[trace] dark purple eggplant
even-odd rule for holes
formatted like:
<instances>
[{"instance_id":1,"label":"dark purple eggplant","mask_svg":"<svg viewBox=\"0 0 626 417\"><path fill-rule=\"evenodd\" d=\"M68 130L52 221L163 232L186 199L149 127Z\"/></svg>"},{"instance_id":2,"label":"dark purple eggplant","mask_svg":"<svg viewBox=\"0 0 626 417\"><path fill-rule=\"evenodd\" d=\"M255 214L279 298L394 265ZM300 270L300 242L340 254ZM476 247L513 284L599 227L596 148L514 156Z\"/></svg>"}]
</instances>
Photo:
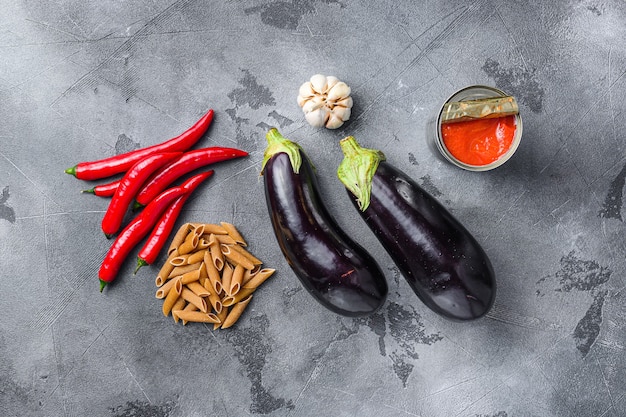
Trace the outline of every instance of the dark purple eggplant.
<instances>
[{"instance_id":1,"label":"dark purple eggplant","mask_svg":"<svg viewBox=\"0 0 626 417\"><path fill-rule=\"evenodd\" d=\"M367 224L379 240L415 293L424 304L437 313L451 320L464 321L478 318L486 314L492 306L495 297L496 285L493 268L486 254L477 241L463 225L450 214L448 210L404 173L387 162L383 153L377 150L362 148L353 137L347 137L340 142L345 157L338 170L338 176L346 187L351 200Z\"/></svg>"},{"instance_id":2,"label":"dark purple eggplant","mask_svg":"<svg viewBox=\"0 0 626 417\"><path fill-rule=\"evenodd\" d=\"M327 211L319 194L316 176L311 163L300 146L284 137L273 127L267 134L268 147L265 151L262 170L267 206L276 238L285 258L305 289L319 302L328 309L340 315L355 317L371 314L381 307L385 301L388 289L384 275L376 262L365 250L346 235Z\"/></svg>"}]
</instances>

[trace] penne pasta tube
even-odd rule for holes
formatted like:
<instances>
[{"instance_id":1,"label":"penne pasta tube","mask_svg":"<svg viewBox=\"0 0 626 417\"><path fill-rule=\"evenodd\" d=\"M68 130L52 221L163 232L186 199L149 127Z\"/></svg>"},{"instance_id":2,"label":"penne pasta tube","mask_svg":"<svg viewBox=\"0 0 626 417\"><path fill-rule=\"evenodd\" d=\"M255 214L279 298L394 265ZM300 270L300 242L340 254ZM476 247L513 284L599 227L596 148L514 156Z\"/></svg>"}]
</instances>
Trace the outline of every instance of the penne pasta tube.
<instances>
[{"instance_id":1,"label":"penne pasta tube","mask_svg":"<svg viewBox=\"0 0 626 417\"><path fill-rule=\"evenodd\" d=\"M182 293L183 287L181 283L180 279L176 279L174 284L171 289L168 293L163 303L162 310L164 316L168 316L173 306Z\"/></svg>"},{"instance_id":2,"label":"penne pasta tube","mask_svg":"<svg viewBox=\"0 0 626 417\"><path fill-rule=\"evenodd\" d=\"M199 283L200 282L194 281L196 282L191 282L185 285L190 290L195 294L200 297L207 297L211 294L210 293L206 288Z\"/></svg>"},{"instance_id":3,"label":"penne pasta tube","mask_svg":"<svg viewBox=\"0 0 626 417\"><path fill-rule=\"evenodd\" d=\"M244 273L245 269L242 265L236 265L231 278L230 290L226 292L230 295L234 295L240 290L242 283Z\"/></svg>"},{"instance_id":4,"label":"penne pasta tube","mask_svg":"<svg viewBox=\"0 0 626 417\"><path fill-rule=\"evenodd\" d=\"M198 311L198 309L194 304L188 303L187 303L183 310L188 312L193 311ZM182 324L186 326L187 322L186 320L182 320ZM172 312L173 315L176 313Z\"/></svg>"},{"instance_id":5,"label":"penne pasta tube","mask_svg":"<svg viewBox=\"0 0 626 417\"><path fill-rule=\"evenodd\" d=\"M247 244L240 233L233 224L225 222L220 223L223 228L227 230L229 236L233 238L238 244L243 246L247 246Z\"/></svg>"},{"instance_id":6,"label":"penne pasta tube","mask_svg":"<svg viewBox=\"0 0 626 417\"><path fill-rule=\"evenodd\" d=\"M182 284L185 285L198 281L200 277L200 268L196 269L198 270L191 271L184 274L180 276Z\"/></svg>"},{"instance_id":7,"label":"penne pasta tube","mask_svg":"<svg viewBox=\"0 0 626 417\"><path fill-rule=\"evenodd\" d=\"M205 300L197 295L187 288L181 285L182 289L180 296L184 298L188 302L194 304L201 311L205 313L207 312L207 305Z\"/></svg>"},{"instance_id":8,"label":"penne pasta tube","mask_svg":"<svg viewBox=\"0 0 626 417\"><path fill-rule=\"evenodd\" d=\"M243 299L232 307L229 312L227 316L221 326L222 330L228 328L235 324L240 317L251 300L253 295L249 295Z\"/></svg>"},{"instance_id":9,"label":"penne pasta tube","mask_svg":"<svg viewBox=\"0 0 626 417\"><path fill-rule=\"evenodd\" d=\"M213 263L218 271L222 271L224 264L223 254L222 254L219 241L216 239L215 235L211 235L209 239L209 247L208 249L211 255Z\"/></svg>"},{"instance_id":10,"label":"penne pasta tube","mask_svg":"<svg viewBox=\"0 0 626 417\"><path fill-rule=\"evenodd\" d=\"M188 322L211 323L216 324L214 323L219 323L219 318L213 313L206 313L199 311L189 311L182 310L175 312L181 320L182 318L184 325Z\"/></svg>"},{"instance_id":11,"label":"penne pasta tube","mask_svg":"<svg viewBox=\"0 0 626 417\"><path fill-rule=\"evenodd\" d=\"M222 244L220 247L223 255L230 261L236 265L242 265L246 269L250 270L254 268L254 265L250 259L249 259L241 253L233 249L234 245L228 245Z\"/></svg>"},{"instance_id":12,"label":"penne pasta tube","mask_svg":"<svg viewBox=\"0 0 626 417\"><path fill-rule=\"evenodd\" d=\"M222 227L221 225L206 223L203 224L204 230L203 234L206 235L213 234L220 235L224 235L228 234L227 230ZM198 225L201 223L193 223L193 225Z\"/></svg>"},{"instance_id":13,"label":"penne pasta tube","mask_svg":"<svg viewBox=\"0 0 626 417\"><path fill-rule=\"evenodd\" d=\"M257 273L245 284L244 284L242 288L257 288L270 277L275 273L275 269L267 268L263 268Z\"/></svg>"},{"instance_id":14,"label":"penne pasta tube","mask_svg":"<svg viewBox=\"0 0 626 417\"><path fill-rule=\"evenodd\" d=\"M221 293L222 289L221 277L219 272L215 266L212 259L210 253L206 253L205 256L204 264L206 272L207 272L208 278L217 294Z\"/></svg>"},{"instance_id":15,"label":"penne pasta tube","mask_svg":"<svg viewBox=\"0 0 626 417\"><path fill-rule=\"evenodd\" d=\"M186 223L180 227L174 236L170 244L168 251L168 256L181 245L187 236L191 229L190 224Z\"/></svg>"},{"instance_id":16,"label":"penne pasta tube","mask_svg":"<svg viewBox=\"0 0 626 417\"><path fill-rule=\"evenodd\" d=\"M231 280L233 272L233 268L229 263L225 263L224 267L222 271L221 282L223 291L228 292L230 288ZM231 294L226 293L229 295Z\"/></svg>"},{"instance_id":17,"label":"penne pasta tube","mask_svg":"<svg viewBox=\"0 0 626 417\"><path fill-rule=\"evenodd\" d=\"M177 252L174 252L168 259L160 270L155 281L156 286L159 287L163 285L167 280L170 276L170 274L175 267L170 262L171 258L177 256Z\"/></svg>"},{"instance_id":18,"label":"penne pasta tube","mask_svg":"<svg viewBox=\"0 0 626 417\"><path fill-rule=\"evenodd\" d=\"M168 278L171 278L182 275L188 272L198 270L201 264L202 263L198 262L194 264L192 264L174 267L170 273Z\"/></svg>"},{"instance_id":19,"label":"penne pasta tube","mask_svg":"<svg viewBox=\"0 0 626 417\"><path fill-rule=\"evenodd\" d=\"M179 245L177 249L179 254L186 254L194 251L195 250L197 246L199 241L199 237L197 234L193 233L189 233L181 245Z\"/></svg>"},{"instance_id":20,"label":"penne pasta tube","mask_svg":"<svg viewBox=\"0 0 626 417\"><path fill-rule=\"evenodd\" d=\"M233 245L229 247L239 252L247 258L255 265L262 265L263 263L262 261L257 258L244 248L242 246L238 245Z\"/></svg>"},{"instance_id":21,"label":"penne pasta tube","mask_svg":"<svg viewBox=\"0 0 626 417\"><path fill-rule=\"evenodd\" d=\"M201 237L198 244L197 249L200 250L205 250L209 248L209 242L207 238ZM204 234L203 236L205 236Z\"/></svg>"},{"instance_id":22,"label":"penne pasta tube","mask_svg":"<svg viewBox=\"0 0 626 417\"><path fill-rule=\"evenodd\" d=\"M157 290L155 295L157 299L162 299L166 298L172 287L176 284L177 280L178 279L171 279L164 284L160 287Z\"/></svg>"},{"instance_id":23,"label":"penne pasta tube","mask_svg":"<svg viewBox=\"0 0 626 417\"><path fill-rule=\"evenodd\" d=\"M243 275L242 285L244 285L248 282L259 272L261 268L260 265L255 265L253 269L244 271L244 277Z\"/></svg>"},{"instance_id":24,"label":"penne pasta tube","mask_svg":"<svg viewBox=\"0 0 626 417\"><path fill-rule=\"evenodd\" d=\"M204 284L204 288L208 291L208 298L209 302L214 310L219 314L222 310L222 304L221 300L219 296L215 291L210 281L211 280L206 279Z\"/></svg>"},{"instance_id":25,"label":"penne pasta tube","mask_svg":"<svg viewBox=\"0 0 626 417\"><path fill-rule=\"evenodd\" d=\"M187 302L181 297L179 297L176 301L172 307L172 315L175 322L178 323L179 319L177 315L174 313L178 310L181 310L186 306Z\"/></svg>"},{"instance_id":26,"label":"penne pasta tube","mask_svg":"<svg viewBox=\"0 0 626 417\"><path fill-rule=\"evenodd\" d=\"M240 289L238 293L232 296L228 295L222 299L222 303L223 307L231 307L253 293L257 288L245 288L245 287Z\"/></svg>"},{"instance_id":27,"label":"penne pasta tube","mask_svg":"<svg viewBox=\"0 0 626 417\"><path fill-rule=\"evenodd\" d=\"M187 254L175 256L168 261L175 266L179 266L197 263L203 260L204 253L200 250L201 251L192 252Z\"/></svg>"},{"instance_id":28,"label":"penne pasta tube","mask_svg":"<svg viewBox=\"0 0 626 417\"><path fill-rule=\"evenodd\" d=\"M216 313L217 316L220 321L220 323L215 323L213 327L213 330L217 330L221 325L221 324L226 318L228 314L229 310L228 308L224 307L221 311Z\"/></svg>"},{"instance_id":29,"label":"penne pasta tube","mask_svg":"<svg viewBox=\"0 0 626 417\"><path fill-rule=\"evenodd\" d=\"M193 233L200 237L204 234L205 225L203 224L197 224L192 225L193 229Z\"/></svg>"},{"instance_id":30,"label":"penne pasta tube","mask_svg":"<svg viewBox=\"0 0 626 417\"><path fill-rule=\"evenodd\" d=\"M227 235L215 235L215 239L221 244L234 245L238 244L237 243L231 236Z\"/></svg>"}]
</instances>

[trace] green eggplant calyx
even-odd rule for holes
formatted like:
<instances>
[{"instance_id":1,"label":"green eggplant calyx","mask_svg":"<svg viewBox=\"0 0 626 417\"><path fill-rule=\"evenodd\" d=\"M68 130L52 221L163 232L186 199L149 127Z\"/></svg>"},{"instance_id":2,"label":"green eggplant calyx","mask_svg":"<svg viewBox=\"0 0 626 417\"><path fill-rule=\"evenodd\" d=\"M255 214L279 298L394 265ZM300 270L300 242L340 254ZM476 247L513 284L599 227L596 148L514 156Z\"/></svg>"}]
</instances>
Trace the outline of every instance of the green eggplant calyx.
<instances>
[{"instance_id":1,"label":"green eggplant calyx","mask_svg":"<svg viewBox=\"0 0 626 417\"><path fill-rule=\"evenodd\" d=\"M67 168L64 172L70 175L76 176L76 166L72 166L74 167Z\"/></svg>"},{"instance_id":2,"label":"green eggplant calyx","mask_svg":"<svg viewBox=\"0 0 626 417\"><path fill-rule=\"evenodd\" d=\"M371 194L372 180L380 162L386 159L384 154L378 150L365 148L361 147L353 136L348 136L340 141L340 145L344 154L344 158L337 169L337 174L339 179L350 192L356 197L360 210L364 211L369 207Z\"/></svg>"},{"instance_id":3,"label":"green eggplant calyx","mask_svg":"<svg viewBox=\"0 0 626 417\"><path fill-rule=\"evenodd\" d=\"M291 141L280 134L276 128L272 128L267 132L266 137L268 144L264 152L264 157L261 169L261 176L268 161L275 155L281 153L286 153L289 157L294 173L298 174L302 163L301 148L297 143Z\"/></svg>"}]
</instances>

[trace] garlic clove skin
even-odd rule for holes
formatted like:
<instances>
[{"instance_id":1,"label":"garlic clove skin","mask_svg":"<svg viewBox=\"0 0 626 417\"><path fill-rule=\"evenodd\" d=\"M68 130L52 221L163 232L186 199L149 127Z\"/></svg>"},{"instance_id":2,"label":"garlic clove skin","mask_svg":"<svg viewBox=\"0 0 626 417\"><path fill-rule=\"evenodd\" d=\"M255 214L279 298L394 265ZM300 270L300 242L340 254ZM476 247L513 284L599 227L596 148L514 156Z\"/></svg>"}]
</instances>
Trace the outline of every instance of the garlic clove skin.
<instances>
[{"instance_id":1,"label":"garlic clove skin","mask_svg":"<svg viewBox=\"0 0 626 417\"><path fill-rule=\"evenodd\" d=\"M328 101L335 101L343 99L350 96L351 90L347 84L343 82L337 82L333 87L333 88L328 91L327 98Z\"/></svg>"},{"instance_id":2,"label":"garlic clove skin","mask_svg":"<svg viewBox=\"0 0 626 417\"><path fill-rule=\"evenodd\" d=\"M317 96L309 99L303 104L302 109L304 113L308 113L316 110L325 106L325 105L324 101L322 97Z\"/></svg>"},{"instance_id":3,"label":"garlic clove skin","mask_svg":"<svg viewBox=\"0 0 626 417\"><path fill-rule=\"evenodd\" d=\"M338 78L334 76L328 76L326 77L327 87L326 85L327 91L331 89L339 82L340 82Z\"/></svg>"},{"instance_id":4,"label":"garlic clove skin","mask_svg":"<svg viewBox=\"0 0 626 417\"><path fill-rule=\"evenodd\" d=\"M339 106L348 108L352 108L353 106L353 101L352 97L347 97L335 103L335 106Z\"/></svg>"},{"instance_id":5,"label":"garlic clove skin","mask_svg":"<svg viewBox=\"0 0 626 417\"><path fill-rule=\"evenodd\" d=\"M335 114L331 114L327 122L326 123L325 127L329 129L336 129L343 125L344 121Z\"/></svg>"},{"instance_id":6,"label":"garlic clove skin","mask_svg":"<svg viewBox=\"0 0 626 417\"><path fill-rule=\"evenodd\" d=\"M333 109L332 113L334 117L335 116L341 120L342 122L345 121L349 120L349 119L351 115L351 108L345 107L337 106Z\"/></svg>"},{"instance_id":7,"label":"garlic clove skin","mask_svg":"<svg viewBox=\"0 0 626 417\"><path fill-rule=\"evenodd\" d=\"M321 74L316 74L311 77L310 82L314 91L319 94L323 94L326 93L327 79L327 77Z\"/></svg>"},{"instance_id":8,"label":"garlic clove skin","mask_svg":"<svg viewBox=\"0 0 626 417\"><path fill-rule=\"evenodd\" d=\"M311 82L306 82L301 85L299 89L299 97L306 98L315 96L316 93L313 89Z\"/></svg>"},{"instance_id":9,"label":"garlic clove skin","mask_svg":"<svg viewBox=\"0 0 626 417\"><path fill-rule=\"evenodd\" d=\"M319 109L309 112L305 114L305 118L310 125L314 127L322 127L324 126L329 115L328 109L324 108L319 108Z\"/></svg>"}]
</instances>

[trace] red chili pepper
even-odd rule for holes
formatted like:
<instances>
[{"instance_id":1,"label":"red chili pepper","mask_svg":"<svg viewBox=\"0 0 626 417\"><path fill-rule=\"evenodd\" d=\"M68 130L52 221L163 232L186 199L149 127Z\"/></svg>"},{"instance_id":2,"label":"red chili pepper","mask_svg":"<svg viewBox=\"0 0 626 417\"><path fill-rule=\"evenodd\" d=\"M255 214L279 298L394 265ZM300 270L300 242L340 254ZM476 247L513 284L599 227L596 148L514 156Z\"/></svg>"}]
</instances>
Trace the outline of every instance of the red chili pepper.
<instances>
[{"instance_id":1,"label":"red chili pepper","mask_svg":"<svg viewBox=\"0 0 626 417\"><path fill-rule=\"evenodd\" d=\"M103 261L99 270L100 288L101 293L106 285L114 281L124 261L130 252L152 229L162 213L173 201L188 192L181 186L177 186L169 189L163 192L146 207L144 211L137 216L123 230L110 248Z\"/></svg>"},{"instance_id":2,"label":"red chili pepper","mask_svg":"<svg viewBox=\"0 0 626 417\"><path fill-rule=\"evenodd\" d=\"M80 191L83 193L90 193L100 197L112 197L119 186L120 180L118 180L105 184L101 184L94 187L90 189Z\"/></svg>"},{"instance_id":3,"label":"red chili pepper","mask_svg":"<svg viewBox=\"0 0 626 417\"><path fill-rule=\"evenodd\" d=\"M210 164L228 160L240 157L247 156L247 152L235 148L213 147L205 148L186 152L175 161L158 171L142 188L136 197L136 202L134 208L138 208L147 204L158 194L183 175L192 171Z\"/></svg>"},{"instance_id":4,"label":"red chili pepper","mask_svg":"<svg viewBox=\"0 0 626 417\"><path fill-rule=\"evenodd\" d=\"M191 127L181 134L167 141L148 147L142 148L122 154L99 160L88 162L82 162L72 167L65 170L66 173L73 175L77 178L83 180L94 180L107 177L127 171L135 163L149 155L159 152L184 152L190 148L204 135L212 121L214 113L212 108L199 120Z\"/></svg>"},{"instance_id":5,"label":"red chili pepper","mask_svg":"<svg viewBox=\"0 0 626 417\"><path fill-rule=\"evenodd\" d=\"M107 210L102 220L102 231L109 237L117 232L121 226L128 208L142 186L150 176L160 168L175 158L182 154L179 152L170 152L168 153L160 153L148 156L133 165L123 177L110 202Z\"/></svg>"},{"instance_id":6,"label":"red chili pepper","mask_svg":"<svg viewBox=\"0 0 626 417\"><path fill-rule=\"evenodd\" d=\"M187 199L198 186L205 180L213 175L214 171L211 170L206 172L193 176L180 186L188 191L172 203L162 215L143 247L138 254L137 265L134 274L142 267L154 263L174 227L178 217Z\"/></svg>"}]
</instances>

